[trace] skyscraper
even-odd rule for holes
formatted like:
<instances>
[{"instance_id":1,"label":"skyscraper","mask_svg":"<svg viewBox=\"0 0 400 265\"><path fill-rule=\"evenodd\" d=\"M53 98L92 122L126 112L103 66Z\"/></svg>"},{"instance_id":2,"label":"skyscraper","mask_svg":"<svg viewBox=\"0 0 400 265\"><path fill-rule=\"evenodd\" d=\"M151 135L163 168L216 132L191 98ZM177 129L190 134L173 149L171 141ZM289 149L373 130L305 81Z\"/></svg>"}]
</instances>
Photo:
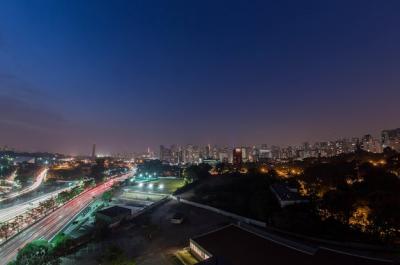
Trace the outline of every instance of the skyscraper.
<instances>
[{"instance_id":1,"label":"skyscraper","mask_svg":"<svg viewBox=\"0 0 400 265\"><path fill-rule=\"evenodd\" d=\"M365 135L361 138L361 148L367 152L378 153L382 152L382 146L379 140L377 139L376 139L369 134Z\"/></svg>"},{"instance_id":2,"label":"skyscraper","mask_svg":"<svg viewBox=\"0 0 400 265\"><path fill-rule=\"evenodd\" d=\"M242 148L234 148L233 151L233 164L236 165L240 165L242 162Z\"/></svg>"},{"instance_id":3,"label":"skyscraper","mask_svg":"<svg viewBox=\"0 0 400 265\"><path fill-rule=\"evenodd\" d=\"M92 153L91 158L94 160L96 157L96 144L93 144L92 149Z\"/></svg>"},{"instance_id":4,"label":"skyscraper","mask_svg":"<svg viewBox=\"0 0 400 265\"><path fill-rule=\"evenodd\" d=\"M171 161L172 156L170 155L172 155L171 150L170 148L167 148L162 145L160 145L160 154L159 156L161 161L167 162L170 163Z\"/></svg>"}]
</instances>

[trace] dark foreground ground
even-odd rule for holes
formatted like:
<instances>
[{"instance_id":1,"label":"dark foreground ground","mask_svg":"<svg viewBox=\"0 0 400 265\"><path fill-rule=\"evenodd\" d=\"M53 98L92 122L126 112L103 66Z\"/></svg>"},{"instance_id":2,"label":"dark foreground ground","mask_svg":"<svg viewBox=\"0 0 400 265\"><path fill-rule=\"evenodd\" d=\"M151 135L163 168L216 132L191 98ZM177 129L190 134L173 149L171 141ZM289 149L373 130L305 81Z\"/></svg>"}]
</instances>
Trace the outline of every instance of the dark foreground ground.
<instances>
[{"instance_id":1,"label":"dark foreground ground","mask_svg":"<svg viewBox=\"0 0 400 265\"><path fill-rule=\"evenodd\" d=\"M189 238L204 233L222 226L228 224L231 220L223 216L201 209L178 203L171 200L162 205L135 219L114 232L101 241L90 243L80 249L75 253L68 256L62 259L62 264L66 265L79 264L86 264L90 265L99 264L99 257L112 246L117 246L125 251L127 255L135 260L138 265L151 265L149 264L166 265L175 264L171 255L178 250L189 245ZM185 217L184 222L178 225L170 223L170 218L177 212L183 213Z\"/></svg>"},{"instance_id":2,"label":"dark foreground ground","mask_svg":"<svg viewBox=\"0 0 400 265\"><path fill-rule=\"evenodd\" d=\"M102 254L107 252L111 247L116 246L124 251L128 257L133 258L137 265L174 265L178 264L174 258L173 254L177 251L189 245L189 239L197 236L206 233L234 222L233 220L218 214L205 210L180 203L174 200L170 200L129 222L123 225L103 239L88 244L80 249L75 253L68 256L62 259L64 265L81 264L100 264L100 258ZM389 264L370 260L363 262L357 257L357 251L352 250L352 253L356 255L351 257L342 255L341 251L337 252L328 251L324 249L318 249L318 246L299 241L295 242L287 238L280 237L266 232L259 232L271 241L267 241L271 246L266 250L262 250L269 253L269 263L274 264L282 264L279 262L288 258L291 262L283 264L303 264L298 257L298 254L313 264L320 264L324 263L331 264ZM170 219L177 212L183 213L185 218L183 224L171 224ZM216 240L221 243L225 240L236 240L229 238L224 238L224 240ZM303 255L306 251L314 254ZM241 248L239 242L237 254ZM280 242L280 244L276 244L272 242ZM218 242L216 246L221 247ZM251 228L254 231L259 229ZM293 255L293 259L289 258Z\"/></svg>"}]
</instances>

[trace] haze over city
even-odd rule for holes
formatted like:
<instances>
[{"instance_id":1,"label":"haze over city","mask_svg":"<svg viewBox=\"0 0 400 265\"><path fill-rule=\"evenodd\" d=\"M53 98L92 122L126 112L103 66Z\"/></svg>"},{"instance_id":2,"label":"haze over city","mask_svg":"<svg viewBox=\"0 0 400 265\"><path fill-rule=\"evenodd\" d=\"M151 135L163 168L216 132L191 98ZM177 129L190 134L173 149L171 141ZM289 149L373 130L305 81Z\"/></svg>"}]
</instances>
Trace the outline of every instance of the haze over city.
<instances>
[{"instance_id":1,"label":"haze over city","mask_svg":"<svg viewBox=\"0 0 400 265\"><path fill-rule=\"evenodd\" d=\"M0 145L9 145L19 150L40 151L53 151L69 154L89 154L92 143L97 143L99 152L143 151L150 147L154 150L161 144L217 144L233 146L238 145L269 144L286 145L364 135L370 133L378 137L382 129L399 127L398 113L400 52L399 1L336 1L327 3L319 1L231 1L227 2L197 1L116 1L3 1L0 10Z\"/></svg>"}]
</instances>

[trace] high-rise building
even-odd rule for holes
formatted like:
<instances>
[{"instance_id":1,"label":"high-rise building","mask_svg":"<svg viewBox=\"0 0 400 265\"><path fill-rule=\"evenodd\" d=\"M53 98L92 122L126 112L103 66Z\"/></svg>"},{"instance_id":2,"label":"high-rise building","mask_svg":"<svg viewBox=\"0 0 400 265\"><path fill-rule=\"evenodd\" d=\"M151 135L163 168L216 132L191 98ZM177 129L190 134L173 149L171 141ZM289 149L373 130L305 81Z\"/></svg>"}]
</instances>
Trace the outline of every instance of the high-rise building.
<instances>
[{"instance_id":1,"label":"high-rise building","mask_svg":"<svg viewBox=\"0 0 400 265\"><path fill-rule=\"evenodd\" d=\"M218 154L218 158L220 162L225 163L229 163L229 155L227 151L220 151Z\"/></svg>"},{"instance_id":2,"label":"high-rise building","mask_svg":"<svg viewBox=\"0 0 400 265\"><path fill-rule=\"evenodd\" d=\"M162 145L160 145L160 156L159 156L161 161L169 162L170 164L172 156L171 155L171 149L167 148Z\"/></svg>"},{"instance_id":3,"label":"high-rise building","mask_svg":"<svg viewBox=\"0 0 400 265\"><path fill-rule=\"evenodd\" d=\"M263 162L267 162L267 160L272 158L272 153L271 151L266 144L262 144L258 151L258 161Z\"/></svg>"},{"instance_id":4,"label":"high-rise building","mask_svg":"<svg viewBox=\"0 0 400 265\"><path fill-rule=\"evenodd\" d=\"M180 145L174 145L176 144L172 145L170 149L171 151L171 163L178 164L183 162L183 153L182 149Z\"/></svg>"},{"instance_id":5,"label":"high-rise building","mask_svg":"<svg viewBox=\"0 0 400 265\"><path fill-rule=\"evenodd\" d=\"M242 162L242 148L234 148L233 151L233 164L236 165L240 165Z\"/></svg>"},{"instance_id":6,"label":"high-rise building","mask_svg":"<svg viewBox=\"0 0 400 265\"><path fill-rule=\"evenodd\" d=\"M92 152L91 157L93 160L96 158L96 144L93 144L92 148Z\"/></svg>"},{"instance_id":7,"label":"high-rise building","mask_svg":"<svg viewBox=\"0 0 400 265\"><path fill-rule=\"evenodd\" d=\"M206 144L205 151L205 157L203 158L210 158L212 157L211 146L209 143L207 146Z\"/></svg>"},{"instance_id":8,"label":"high-rise building","mask_svg":"<svg viewBox=\"0 0 400 265\"><path fill-rule=\"evenodd\" d=\"M364 135L361 140L361 148L366 151L368 152L377 153L381 153L382 151L382 146L379 140L373 137L369 134L365 135Z\"/></svg>"},{"instance_id":9,"label":"high-rise building","mask_svg":"<svg viewBox=\"0 0 400 265\"><path fill-rule=\"evenodd\" d=\"M398 129L387 130L383 130L381 134L382 144L383 148L389 147L392 148L392 149L400 152L400 128L396 128Z\"/></svg>"}]
</instances>

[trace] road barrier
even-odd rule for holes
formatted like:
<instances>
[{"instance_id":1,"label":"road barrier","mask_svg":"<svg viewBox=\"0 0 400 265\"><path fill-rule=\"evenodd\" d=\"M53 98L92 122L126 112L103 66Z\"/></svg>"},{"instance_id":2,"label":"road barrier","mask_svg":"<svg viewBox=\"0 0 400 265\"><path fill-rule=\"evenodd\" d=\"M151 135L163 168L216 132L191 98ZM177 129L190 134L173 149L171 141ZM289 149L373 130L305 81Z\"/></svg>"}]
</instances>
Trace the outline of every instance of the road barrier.
<instances>
[{"instance_id":1,"label":"road barrier","mask_svg":"<svg viewBox=\"0 0 400 265\"><path fill-rule=\"evenodd\" d=\"M253 219L242 216L229 212L207 205L187 200L177 196L172 195L169 197L180 202L191 205L196 207L201 208L220 214L248 224L254 225L259 227L266 228L267 226L265 222L263 222Z\"/></svg>"}]
</instances>

